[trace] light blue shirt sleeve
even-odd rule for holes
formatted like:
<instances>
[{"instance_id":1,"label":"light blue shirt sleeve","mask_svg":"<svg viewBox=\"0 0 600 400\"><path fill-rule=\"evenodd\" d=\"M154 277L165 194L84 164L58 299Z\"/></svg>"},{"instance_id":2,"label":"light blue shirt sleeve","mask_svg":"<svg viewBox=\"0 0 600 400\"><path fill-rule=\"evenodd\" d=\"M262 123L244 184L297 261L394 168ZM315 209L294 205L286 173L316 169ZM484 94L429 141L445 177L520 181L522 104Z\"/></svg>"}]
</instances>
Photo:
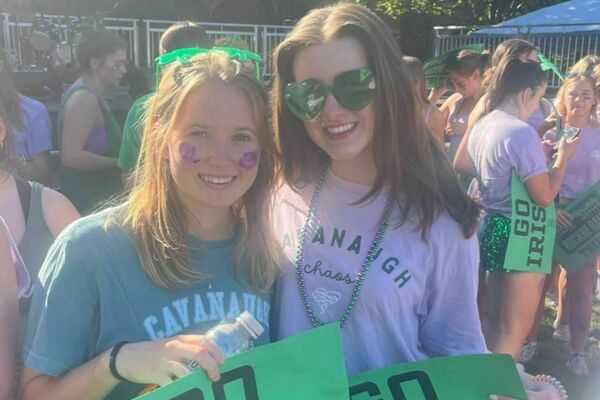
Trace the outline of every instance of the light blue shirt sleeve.
<instances>
[{"instance_id":1,"label":"light blue shirt sleeve","mask_svg":"<svg viewBox=\"0 0 600 400\"><path fill-rule=\"evenodd\" d=\"M17 153L28 158L48 151L53 148L52 139L52 125L49 113L45 106L41 103L21 95L21 104L23 115L23 119L24 131L16 133L16 137L15 149Z\"/></svg>"},{"instance_id":2,"label":"light blue shirt sleeve","mask_svg":"<svg viewBox=\"0 0 600 400\"><path fill-rule=\"evenodd\" d=\"M27 337L22 356L25 364L33 370L52 376L58 376L94 357L96 338L93 334L98 331L98 291L94 279L92 263L94 258L83 257L68 236L61 235L51 248L39 274L39 281L35 286L30 313Z\"/></svg>"}]
</instances>

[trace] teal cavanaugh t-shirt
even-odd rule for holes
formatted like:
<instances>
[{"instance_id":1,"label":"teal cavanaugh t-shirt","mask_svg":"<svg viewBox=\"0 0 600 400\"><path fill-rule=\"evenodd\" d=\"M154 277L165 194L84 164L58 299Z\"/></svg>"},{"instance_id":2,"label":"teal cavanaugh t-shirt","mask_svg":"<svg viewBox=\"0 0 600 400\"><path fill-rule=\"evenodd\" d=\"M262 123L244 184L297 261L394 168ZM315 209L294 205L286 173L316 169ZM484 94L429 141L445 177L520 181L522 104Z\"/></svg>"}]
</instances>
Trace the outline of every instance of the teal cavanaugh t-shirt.
<instances>
[{"instance_id":1,"label":"teal cavanaugh t-shirt","mask_svg":"<svg viewBox=\"0 0 600 400\"><path fill-rule=\"evenodd\" d=\"M22 358L28 367L50 376L59 376L93 358L121 341L137 342L162 339L180 334L203 333L224 319L234 318L246 309L265 327L265 332L253 345L269 343L269 316L271 305L271 293L259 293L236 280L233 263L236 240L208 242L189 237L192 264L208 278L178 291L167 291L155 285L143 271L134 247L131 233L116 223L112 223L105 229L105 223L111 214L123 210L121 205L84 218L70 225L58 238L50 250L39 275L40 282L35 286L29 320L29 328ZM106 399L130 399L136 397L146 385L120 383Z\"/></svg>"}]
</instances>

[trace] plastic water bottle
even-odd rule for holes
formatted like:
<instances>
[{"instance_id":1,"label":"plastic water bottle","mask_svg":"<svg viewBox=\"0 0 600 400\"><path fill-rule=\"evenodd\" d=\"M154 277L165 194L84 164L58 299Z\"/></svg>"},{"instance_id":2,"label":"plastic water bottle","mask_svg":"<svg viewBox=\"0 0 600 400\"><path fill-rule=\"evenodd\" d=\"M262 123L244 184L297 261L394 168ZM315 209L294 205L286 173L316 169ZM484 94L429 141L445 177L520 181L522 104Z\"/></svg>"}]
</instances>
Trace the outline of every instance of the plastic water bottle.
<instances>
[{"instance_id":1,"label":"plastic water bottle","mask_svg":"<svg viewBox=\"0 0 600 400\"><path fill-rule=\"evenodd\" d=\"M210 337L221 350L226 358L244 351L248 349L252 340L257 339L264 331L263 327L249 312L244 311L233 321L224 321L206 332L206 336ZM185 360L185 364L191 371L200 367L195 361L189 360Z\"/></svg>"}]
</instances>

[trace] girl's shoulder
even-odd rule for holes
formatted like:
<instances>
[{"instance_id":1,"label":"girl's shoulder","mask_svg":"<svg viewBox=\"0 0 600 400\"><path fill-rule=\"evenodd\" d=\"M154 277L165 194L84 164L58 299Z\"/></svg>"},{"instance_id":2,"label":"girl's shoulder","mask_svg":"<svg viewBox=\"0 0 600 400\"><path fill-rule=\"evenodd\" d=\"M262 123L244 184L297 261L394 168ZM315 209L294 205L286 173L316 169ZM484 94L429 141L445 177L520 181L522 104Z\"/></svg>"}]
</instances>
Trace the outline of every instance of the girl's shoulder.
<instances>
[{"instance_id":1,"label":"girl's shoulder","mask_svg":"<svg viewBox=\"0 0 600 400\"><path fill-rule=\"evenodd\" d=\"M123 206L118 206L103 210L99 212L78 219L66 227L57 237L55 241L55 245L67 247L76 248L82 253L96 254L100 252L104 249L108 250L122 246L126 242L130 242L131 232L123 226L122 221Z\"/></svg>"},{"instance_id":2,"label":"girl's shoulder","mask_svg":"<svg viewBox=\"0 0 600 400\"><path fill-rule=\"evenodd\" d=\"M29 97L19 94L20 103L22 111L29 116L34 116L42 112L48 113L47 109L45 105L39 101Z\"/></svg>"},{"instance_id":3,"label":"girl's shoulder","mask_svg":"<svg viewBox=\"0 0 600 400\"><path fill-rule=\"evenodd\" d=\"M477 242L477 238L475 234L468 238L466 238L463 232L463 229L460 224L452 217L448 211L442 211L432 223L430 236L432 241L444 242L447 246L449 245L454 246L474 241Z\"/></svg>"},{"instance_id":4,"label":"girl's shoulder","mask_svg":"<svg viewBox=\"0 0 600 400\"><path fill-rule=\"evenodd\" d=\"M592 121L587 129L595 133L600 132L600 122L598 121Z\"/></svg>"},{"instance_id":5,"label":"girl's shoulder","mask_svg":"<svg viewBox=\"0 0 600 400\"><path fill-rule=\"evenodd\" d=\"M301 182L293 186L286 183L282 184L275 192L275 196L274 197L275 201L274 203L276 207L282 204L296 204L296 205L305 203L306 199L310 199L315 187L315 183L303 183Z\"/></svg>"},{"instance_id":6,"label":"girl's shoulder","mask_svg":"<svg viewBox=\"0 0 600 400\"><path fill-rule=\"evenodd\" d=\"M41 192L41 198L42 210L46 224L55 237L68 225L80 218L80 214L68 198L61 193L46 187L42 187ZM35 182L33 185L37 185Z\"/></svg>"},{"instance_id":7,"label":"girl's shoulder","mask_svg":"<svg viewBox=\"0 0 600 400\"><path fill-rule=\"evenodd\" d=\"M95 113L100 107L100 103L98 95L88 88L79 84L78 86L73 86L66 91L63 95L61 103L62 112L67 113L76 110L78 114L86 114Z\"/></svg>"},{"instance_id":8,"label":"girl's shoulder","mask_svg":"<svg viewBox=\"0 0 600 400\"><path fill-rule=\"evenodd\" d=\"M440 110L450 109L455 108L462 100L463 102L463 96L459 93L454 93L448 97L444 102L440 108Z\"/></svg>"}]
</instances>

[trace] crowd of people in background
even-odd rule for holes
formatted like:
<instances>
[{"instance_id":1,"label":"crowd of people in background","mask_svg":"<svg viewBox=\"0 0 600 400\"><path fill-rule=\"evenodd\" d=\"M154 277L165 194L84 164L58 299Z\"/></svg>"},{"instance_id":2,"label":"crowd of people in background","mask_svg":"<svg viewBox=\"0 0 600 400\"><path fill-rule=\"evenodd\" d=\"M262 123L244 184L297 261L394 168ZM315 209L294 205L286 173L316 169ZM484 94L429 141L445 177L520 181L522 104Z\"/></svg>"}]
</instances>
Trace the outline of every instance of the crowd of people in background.
<instances>
[{"instance_id":1,"label":"crowd of people in background","mask_svg":"<svg viewBox=\"0 0 600 400\"><path fill-rule=\"evenodd\" d=\"M422 61L404 55L384 23L373 13L355 4L340 4L310 11L275 50L270 92L234 48L240 43L215 43L201 27L181 21L165 31L160 42L160 55L178 54L157 72L155 91L134 101L122 129L102 94L125 75L127 43L104 30L86 32L75 51L81 75L63 94L56 126L61 163L59 190L49 189L52 124L44 105L15 91L7 63L0 58L0 399L120 399L137 397L149 384L163 385L188 373L184 360L195 360L212 380L218 380L224 353L203 333L224 319L249 310L266 329L254 345L266 344L327 323L340 322L348 374L434 357L492 352L509 354L517 361L528 363L538 350L537 333L549 288L559 296L554 337L570 342L571 352L565 364L574 375L589 375L585 354L598 264L596 257L572 273L555 263L552 275L504 267L511 222L511 176L514 171L535 203L545 207L556 202L558 226L569 227L573 217L562 208L600 180L600 57L586 56L573 66L552 102L545 99L548 76L539 65L537 48L523 39L508 39L491 52L465 49L448 62L448 82L428 93ZM531 399L565 399L564 389L556 380L537 380L523 372L521 377ZM209 304L217 296L222 303L221 313L202 313L186 320L163 320L164 308ZM572 141L556 133L557 120L581 131Z\"/></svg>"}]
</instances>

